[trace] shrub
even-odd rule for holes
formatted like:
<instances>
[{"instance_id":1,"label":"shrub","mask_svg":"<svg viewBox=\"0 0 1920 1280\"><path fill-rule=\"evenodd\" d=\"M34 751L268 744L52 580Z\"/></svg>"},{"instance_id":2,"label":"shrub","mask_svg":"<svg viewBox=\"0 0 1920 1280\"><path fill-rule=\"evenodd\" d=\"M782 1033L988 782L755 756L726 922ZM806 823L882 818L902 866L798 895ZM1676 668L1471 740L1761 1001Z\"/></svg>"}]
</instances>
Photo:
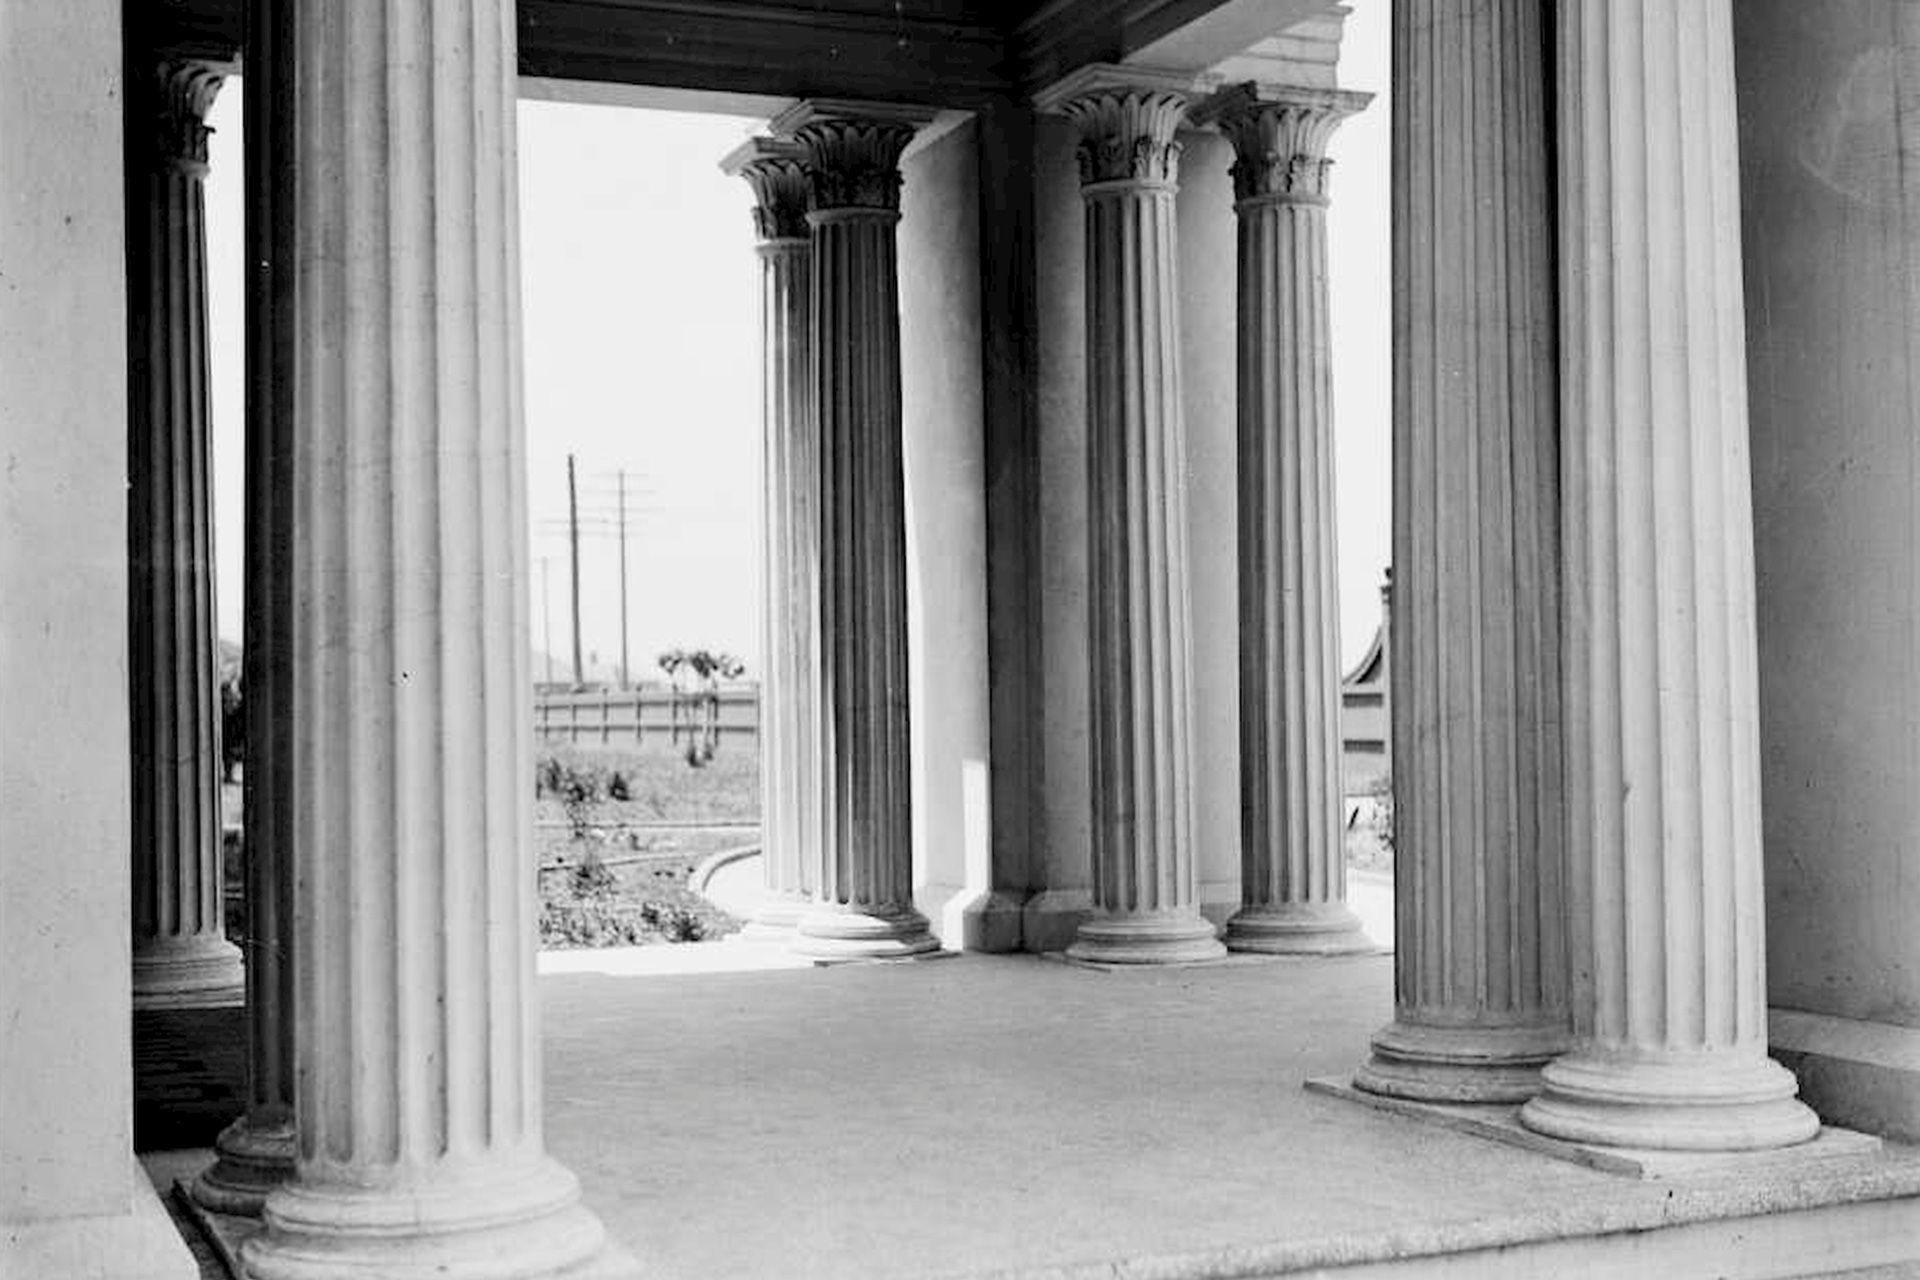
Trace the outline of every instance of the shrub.
<instances>
[{"instance_id":1,"label":"shrub","mask_svg":"<svg viewBox=\"0 0 1920 1280\"><path fill-rule=\"evenodd\" d=\"M601 858L597 850L589 846L569 874L569 886L573 896L580 901L606 900L613 897L617 889L617 877Z\"/></svg>"},{"instance_id":2,"label":"shrub","mask_svg":"<svg viewBox=\"0 0 1920 1280\"><path fill-rule=\"evenodd\" d=\"M536 798L560 795L566 766L559 753L549 750L541 754L536 760Z\"/></svg>"},{"instance_id":3,"label":"shrub","mask_svg":"<svg viewBox=\"0 0 1920 1280\"><path fill-rule=\"evenodd\" d=\"M686 908L648 900L639 909L640 918L649 926L657 930L667 941L676 943L700 941L706 935L706 926L698 916Z\"/></svg>"},{"instance_id":4,"label":"shrub","mask_svg":"<svg viewBox=\"0 0 1920 1280\"><path fill-rule=\"evenodd\" d=\"M539 924L541 944L548 946L598 947L642 944L647 941L649 929L638 912L603 900L581 903L543 902Z\"/></svg>"},{"instance_id":5,"label":"shrub","mask_svg":"<svg viewBox=\"0 0 1920 1280\"><path fill-rule=\"evenodd\" d=\"M543 946L594 947L641 945L658 940L674 943L701 941L706 935L707 925L688 909L650 901L635 908L604 899L573 902L544 901L539 920L540 940Z\"/></svg>"},{"instance_id":6,"label":"shrub","mask_svg":"<svg viewBox=\"0 0 1920 1280\"><path fill-rule=\"evenodd\" d=\"M576 841L591 834L595 809L606 792L606 771L599 766L573 760L563 766L556 790Z\"/></svg>"}]
</instances>

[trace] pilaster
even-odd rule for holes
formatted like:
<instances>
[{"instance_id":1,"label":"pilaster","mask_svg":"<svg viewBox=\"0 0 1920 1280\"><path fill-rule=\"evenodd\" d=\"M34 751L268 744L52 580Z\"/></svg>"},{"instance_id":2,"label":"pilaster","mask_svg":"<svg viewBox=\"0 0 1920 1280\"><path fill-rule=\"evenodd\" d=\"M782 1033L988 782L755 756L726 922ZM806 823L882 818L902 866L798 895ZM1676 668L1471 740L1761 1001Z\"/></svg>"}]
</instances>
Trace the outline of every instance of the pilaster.
<instances>
[{"instance_id":1,"label":"pilaster","mask_svg":"<svg viewBox=\"0 0 1920 1280\"><path fill-rule=\"evenodd\" d=\"M514 9L504 0L449 0L428 13L366 6L274 6L275 38L291 41L288 81L273 88L293 117L288 218L295 291L290 349L293 636L291 854L298 884L294 943L297 1169L264 1203L264 1230L241 1248L249 1280L407 1280L468 1275L520 1280L634 1274L608 1254L602 1224L580 1204L577 1180L543 1152L532 863L530 653L514 148L516 76Z\"/></svg>"},{"instance_id":2,"label":"pilaster","mask_svg":"<svg viewBox=\"0 0 1920 1280\"><path fill-rule=\"evenodd\" d=\"M1396 11L1395 185L1394 696L1391 702L1396 871L1396 1019L1374 1037L1372 1057L1354 1083L1374 1093L1437 1101L1521 1101L1539 1089L1539 1068L1567 1045L1559 664L1558 445L1552 186L1544 0L1444 0L1417 11Z\"/></svg>"},{"instance_id":3,"label":"pilaster","mask_svg":"<svg viewBox=\"0 0 1920 1280\"><path fill-rule=\"evenodd\" d=\"M129 657L133 772L133 988L136 1007L234 1004L243 996L242 954L224 935L220 800L219 698L214 604L204 202L208 130L203 119L222 83L221 74L196 62L163 60L136 70L129 87L128 182L129 353L130 357L128 436L130 599Z\"/></svg>"},{"instance_id":4,"label":"pilaster","mask_svg":"<svg viewBox=\"0 0 1920 1280\"><path fill-rule=\"evenodd\" d=\"M294 991L292 958L294 868L291 861L293 648L291 379L279 375L291 369L291 261L285 192L276 181L278 158L289 154L291 118L274 87L289 82L286 58L290 50L266 12L276 0L249 0L245 62L249 92L244 96L246 293L243 679L245 730L242 819L247 913L245 951L248 1072L246 1111L215 1141L216 1161L190 1184L194 1200L213 1212L257 1217L269 1192L294 1173Z\"/></svg>"},{"instance_id":5,"label":"pilaster","mask_svg":"<svg viewBox=\"0 0 1920 1280\"><path fill-rule=\"evenodd\" d=\"M1185 478L1177 305L1175 200L1180 145L1175 137L1188 103L1180 78L1096 66L1080 71L1038 97L1041 109L1057 111L1075 124L1085 213L1089 523L1093 913L1079 925L1068 955L1105 963L1169 963L1215 958L1224 950L1198 908L1192 789L1192 687Z\"/></svg>"},{"instance_id":6,"label":"pilaster","mask_svg":"<svg viewBox=\"0 0 1920 1280\"><path fill-rule=\"evenodd\" d=\"M822 714L819 676L820 456L811 337L811 233L806 220L808 184L798 143L755 137L727 157L721 168L748 181L755 197L754 217L761 271L763 425L761 463L762 606L761 763L763 876L768 899L742 932L752 936L790 937L811 897L822 849Z\"/></svg>"},{"instance_id":7,"label":"pilaster","mask_svg":"<svg viewBox=\"0 0 1920 1280\"><path fill-rule=\"evenodd\" d=\"M1329 169L1326 147L1341 120L1366 106L1370 95L1328 89L1255 87L1249 83L1220 92L1193 112L1196 123L1216 123L1235 149L1232 171L1238 227L1238 520L1242 907L1227 923L1226 943L1232 951L1334 954L1373 948L1346 902L1340 702L1339 633L1326 217Z\"/></svg>"},{"instance_id":8,"label":"pilaster","mask_svg":"<svg viewBox=\"0 0 1920 1280\"><path fill-rule=\"evenodd\" d=\"M809 100L772 122L772 131L800 146L808 188L806 219L811 231L813 369L820 446L819 613L826 807L822 849L812 903L796 927L795 950L821 958L878 958L932 953L940 946L913 902L905 500L902 443L897 243L901 154L931 114L919 109Z\"/></svg>"},{"instance_id":9,"label":"pilaster","mask_svg":"<svg viewBox=\"0 0 1920 1280\"><path fill-rule=\"evenodd\" d=\"M126 125L140 130L138 186L150 158L142 114L125 110L124 27L120 7L0 0L0 84L7 86L8 112L0 169L0 435L12 463L0 469L0 712L7 729L0 756L0 967L0 1234L0 1276L70 1280L197 1280L199 1269L132 1154L133 1086L130 1027L131 752L129 748L129 591L127 214L138 235L146 214L124 180Z\"/></svg>"},{"instance_id":10,"label":"pilaster","mask_svg":"<svg viewBox=\"0 0 1920 1280\"><path fill-rule=\"evenodd\" d=\"M1795 1097L1795 1078L1767 1056L1754 595L1731 0L1567 0L1557 8L1562 337L1564 635L1574 1049L1543 1069L1544 1090L1520 1112L1527 1126L1562 1139L1670 1149L1729 1150L1775 1147L1811 1139L1819 1122Z\"/></svg>"}]
</instances>

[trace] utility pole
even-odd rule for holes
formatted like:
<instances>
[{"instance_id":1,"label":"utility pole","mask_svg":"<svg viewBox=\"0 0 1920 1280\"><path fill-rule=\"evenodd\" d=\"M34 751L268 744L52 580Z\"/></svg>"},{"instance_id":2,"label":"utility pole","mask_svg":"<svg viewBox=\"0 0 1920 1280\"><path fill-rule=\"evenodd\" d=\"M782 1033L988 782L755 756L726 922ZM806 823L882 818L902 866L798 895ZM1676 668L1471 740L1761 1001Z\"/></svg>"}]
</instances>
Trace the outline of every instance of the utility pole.
<instances>
[{"instance_id":1,"label":"utility pole","mask_svg":"<svg viewBox=\"0 0 1920 1280\"><path fill-rule=\"evenodd\" d=\"M574 454L569 453L567 460L570 551L571 555L571 595L573 682L576 690L585 688L580 619L580 587L579 528Z\"/></svg>"},{"instance_id":2,"label":"utility pole","mask_svg":"<svg viewBox=\"0 0 1920 1280\"><path fill-rule=\"evenodd\" d=\"M551 635L550 564L550 557L542 556L540 560L543 627L544 683L550 686L553 681L553 658Z\"/></svg>"},{"instance_id":3,"label":"utility pole","mask_svg":"<svg viewBox=\"0 0 1920 1280\"><path fill-rule=\"evenodd\" d=\"M623 690L630 686L629 671L628 634L626 502L625 474L623 469L618 472L618 524L620 591L620 683Z\"/></svg>"}]
</instances>

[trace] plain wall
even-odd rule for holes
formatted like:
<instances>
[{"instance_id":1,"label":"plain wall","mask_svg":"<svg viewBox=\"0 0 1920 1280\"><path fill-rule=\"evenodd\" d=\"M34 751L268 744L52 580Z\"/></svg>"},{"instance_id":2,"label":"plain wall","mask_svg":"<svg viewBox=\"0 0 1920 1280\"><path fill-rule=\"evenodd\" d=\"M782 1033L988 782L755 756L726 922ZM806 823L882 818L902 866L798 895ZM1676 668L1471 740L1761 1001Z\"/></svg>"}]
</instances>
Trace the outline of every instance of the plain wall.
<instances>
[{"instance_id":1,"label":"plain wall","mask_svg":"<svg viewBox=\"0 0 1920 1280\"><path fill-rule=\"evenodd\" d=\"M977 153L971 120L914 151L903 162L902 219L899 226L903 411L908 559L909 647L916 902L949 947L962 945L961 911L990 888L989 719L986 617L985 481L983 467Z\"/></svg>"},{"instance_id":2,"label":"plain wall","mask_svg":"<svg viewBox=\"0 0 1920 1280\"><path fill-rule=\"evenodd\" d=\"M1036 120L1034 158L1039 443L1044 707L1045 847L1034 861L1035 893L1026 908L1023 945L1032 952L1066 947L1091 898L1090 812L1086 414L1084 212L1079 190L1074 127L1057 116L1043 115Z\"/></svg>"},{"instance_id":3,"label":"plain wall","mask_svg":"<svg viewBox=\"0 0 1920 1280\"><path fill-rule=\"evenodd\" d=\"M1737 11L1758 612L1770 999L1775 1006L1910 1027L1920 1026L1920 580L1920 81L1920 8L1897 0L1747 0Z\"/></svg>"},{"instance_id":4,"label":"plain wall","mask_svg":"<svg viewBox=\"0 0 1920 1280\"><path fill-rule=\"evenodd\" d=\"M1196 856L1203 909L1218 923L1234 913L1241 902L1239 737L1237 462L1237 224L1231 178L1232 146L1219 134L1183 130L1178 215L1183 403L1187 438L1187 488L1194 675L1194 784Z\"/></svg>"},{"instance_id":5,"label":"plain wall","mask_svg":"<svg viewBox=\"0 0 1920 1280\"><path fill-rule=\"evenodd\" d=\"M132 1157L130 759L127 654L127 336L122 135L122 38L120 6L0 0L0 328L0 1276L77 1280L187 1280L199 1270Z\"/></svg>"},{"instance_id":6,"label":"plain wall","mask_svg":"<svg viewBox=\"0 0 1920 1280\"><path fill-rule=\"evenodd\" d=\"M127 1213L131 1206L129 788L127 677L126 350L123 220L120 15L118 5L56 5L0 0L0 336L0 1047L0 1221Z\"/></svg>"}]
</instances>

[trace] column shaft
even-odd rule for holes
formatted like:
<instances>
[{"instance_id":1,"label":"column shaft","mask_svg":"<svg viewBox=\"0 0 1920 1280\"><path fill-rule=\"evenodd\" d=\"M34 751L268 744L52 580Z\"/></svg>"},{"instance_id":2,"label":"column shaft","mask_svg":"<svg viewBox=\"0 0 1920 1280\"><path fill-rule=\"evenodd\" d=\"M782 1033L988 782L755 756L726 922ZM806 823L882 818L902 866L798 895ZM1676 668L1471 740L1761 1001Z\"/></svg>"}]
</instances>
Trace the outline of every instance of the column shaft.
<instances>
[{"instance_id":1,"label":"column shaft","mask_svg":"<svg viewBox=\"0 0 1920 1280\"><path fill-rule=\"evenodd\" d=\"M761 267L762 443L760 475L761 513L761 730L762 864L767 899L743 931L743 936L790 937L810 899L821 855L823 786L819 657L820 456L812 358L812 250L805 214L808 186L797 143L755 137L724 159L722 169L746 179L756 196L754 216Z\"/></svg>"},{"instance_id":2,"label":"column shaft","mask_svg":"<svg viewBox=\"0 0 1920 1280\"><path fill-rule=\"evenodd\" d=\"M1730 0L1566 0L1558 10L1564 453L1563 467L1568 819L1575 1049L1544 1069L1544 1092L1522 1110L1527 1125L1562 1138L1662 1148L1741 1149L1783 1145L1812 1137L1819 1122L1794 1096L1794 1077L1767 1057L1754 599Z\"/></svg>"},{"instance_id":3,"label":"column shaft","mask_svg":"<svg viewBox=\"0 0 1920 1280\"><path fill-rule=\"evenodd\" d=\"M224 937L220 798L219 701L214 601L204 205L208 134L203 118L221 84L221 76L201 64L164 60L134 76L129 86L129 328L130 680L133 774L133 987L136 1006L230 1004L242 998L241 952Z\"/></svg>"},{"instance_id":4,"label":"column shaft","mask_svg":"<svg viewBox=\"0 0 1920 1280\"><path fill-rule=\"evenodd\" d=\"M550 1280L592 1267L605 1242L600 1222L579 1205L576 1179L543 1154L535 978L529 641L514 143L516 72L513 6L505 0L444 0L430 9L359 4L283 7L278 37L292 39L290 84L273 86L293 114L291 233L296 284L292 346L293 802L298 1170L264 1204L265 1231L242 1247L251 1280L315 1280L463 1276Z\"/></svg>"},{"instance_id":5,"label":"column shaft","mask_svg":"<svg viewBox=\"0 0 1920 1280\"><path fill-rule=\"evenodd\" d=\"M245 98L246 396L243 680L245 729L242 826L247 900L245 951L248 1036L248 1109L216 1141L217 1160L191 1186L196 1201L220 1213L258 1215L270 1189L292 1175L294 1166L294 989L291 959L294 875L290 857L292 805L292 610L291 379L278 375L291 369L291 297L285 192L277 184L277 157L287 154L289 117L273 87L287 82L286 47L265 11L276 0L250 0Z\"/></svg>"},{"instance_id":6,"label":"column shaft","mask_svg":"<svg viewBox=\"0 0 1920 1280\"><path fill-rule=\"evenodd\" d=\"M763 544L764 555L762 725L763 862L770 901L748 928L786 930L796 925L812 892L822 848L822 769L819 661L820 593L820 456L811 361L811 244L805 239L780 239L762 243L762 327L764 347Z\"/></svg>"},{"instance_id":7,"label":"column shaft","mask_svg":"<svg viewBox=\"0 0 1920 1280\"><path fill-rule=\"evenodd\" d=\"M1446 0L1396 12L1395 193L1394 799L1396 871L1396 1020L1378 1034L1356 1084L1375 1093L1439 1101L1519 1101L1538 1091L1540 1067L1567 1043L1559 680L1558 449L1551 168L1544 0Z\"/></svg>"},{"instance_id":8,"label":"column shaft","mask_svg":"<svg viewBox=\"0 0 1920 1280\"><path fill-rule=\"evenodd\" d=\"M821 114L802 103L798 124L784 121L805 153L812 249L813 390L819 428L819 612L825 779L824 838L813 905L800 921L795 946L804 953L833 958L925 954L939 949L924 917L913 906L906 557L896 229L899 217L899 158L918 124L895 120Z\"/></svg>"},{"instance_id":9,"label":"column shaft","mask_svg":"<svg viewBox=\"0 0 1920 1280\"><path fill-rule=\"evenodd\" d=\"M1326 222L1327 144L1340 121L1366 104L1368 96L1328 90L1270 89L1264 99L1246 85L1209 99L1198 116L1216 119L1235 148L1234 176L1238 225L1238 458L1242 908L1228 923L1227 946L1239 951L1328 953L1372 948L1346 901L1340 702L1339 627Z\"/></svg>"},{"instance_id":10,"label":"column shaft","mask_svg":"<svg viewBox=\"0 0 1920 1280\"><path fill-rule=\"evenodd\" d=\"M1159 963L1209 959L1224 953L1213 926L1199 914L1192 804L1192 689L1184 434L1180 380L1175 199L1183 94L1165 88L1098 84L1064 98L1059 107L1079 128L1085 223L1088 396L1089 574L1093 913L1080 924L1069 955L1101 963Z\"/></svg>"}]
</instances>

